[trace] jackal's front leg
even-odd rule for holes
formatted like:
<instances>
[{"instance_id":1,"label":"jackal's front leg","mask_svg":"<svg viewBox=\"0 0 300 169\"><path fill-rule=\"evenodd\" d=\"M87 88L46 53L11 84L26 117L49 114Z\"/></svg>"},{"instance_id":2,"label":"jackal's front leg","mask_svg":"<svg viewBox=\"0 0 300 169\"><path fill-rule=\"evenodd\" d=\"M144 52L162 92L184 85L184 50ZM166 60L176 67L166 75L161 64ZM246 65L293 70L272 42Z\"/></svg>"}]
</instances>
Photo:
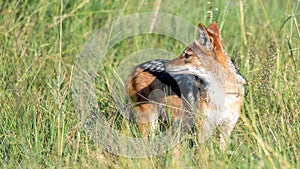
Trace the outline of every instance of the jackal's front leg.
<instances>
[{"instance_id":1,"label":"jackal's front leg","mask_svg":"<svg viewBox=\"0 0 300 169\"><path fill-rule=\"evenodd\" d=\"M214 123L206 119L207 120L201 119L198 118L196 123L198 126L197 125L198 135L198 142L201 144L203 144L205 141L206 140L211 136L212 136L214 131L216 127L216 125L214 125Z\"/></svg>"},{"instance_id":2,"label":"jackal's front leg","mask_svg":"<svg viewBox=\"0 0 300 169\"><path fill-rule=\"evenodd\" d=\"M232 113L232 116L224 118L219 125L220 129L220 141L219 139L220 145L220 149L224 151L229 143L230 143L230 136L232 131L238 120L239 114L240 113Z\"/></svg>"}]
</instances>

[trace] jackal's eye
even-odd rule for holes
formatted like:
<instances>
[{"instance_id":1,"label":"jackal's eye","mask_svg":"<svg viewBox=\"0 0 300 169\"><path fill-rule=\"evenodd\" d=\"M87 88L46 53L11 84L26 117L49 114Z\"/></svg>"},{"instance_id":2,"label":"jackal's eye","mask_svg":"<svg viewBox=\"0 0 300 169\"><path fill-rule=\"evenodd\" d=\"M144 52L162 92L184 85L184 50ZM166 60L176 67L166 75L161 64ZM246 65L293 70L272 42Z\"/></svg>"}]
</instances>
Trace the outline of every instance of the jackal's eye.
<instances>
[{"instance_id":1,"label":"jackal's eye","mask_svg":"<svg viewBox=\"0 0 300 169\"><path fill-rule=\"evenodd\" d=\"M186 52L183 53L185 54L183 54L185 59L191 58L189 57L193 55Z\"/></svg>"}]
</instances>

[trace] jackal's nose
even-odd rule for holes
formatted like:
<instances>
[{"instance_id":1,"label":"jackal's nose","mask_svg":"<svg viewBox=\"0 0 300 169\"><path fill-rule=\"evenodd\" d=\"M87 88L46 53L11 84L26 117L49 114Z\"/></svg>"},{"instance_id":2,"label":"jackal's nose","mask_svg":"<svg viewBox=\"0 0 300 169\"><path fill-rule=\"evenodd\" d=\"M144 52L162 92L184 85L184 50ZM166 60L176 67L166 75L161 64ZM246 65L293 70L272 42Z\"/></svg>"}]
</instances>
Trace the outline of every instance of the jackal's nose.
<instances>
[{"instance_id":1,"label":"jackal's nose","mask_svg":"<svg viewBox=\"0 0 300 169\"><path fill-rule=\"evenodd\" d=\"M165 64L165 71L169 73L170 74L177 74L182 73L184 72L180 72L180 67L173 63L173 61L171 61Z\"/></svg>"},{"instance_id":2,"label":"jackal's nose","mask_svg":"<svg viewBox=\"0 0 300 169\"><path fill-rule=\"evenodd\" d=\"M172 67L170 63L169 62L165 64L165 71L171 73L172 71Z\"/></svg>"}]
</instances>

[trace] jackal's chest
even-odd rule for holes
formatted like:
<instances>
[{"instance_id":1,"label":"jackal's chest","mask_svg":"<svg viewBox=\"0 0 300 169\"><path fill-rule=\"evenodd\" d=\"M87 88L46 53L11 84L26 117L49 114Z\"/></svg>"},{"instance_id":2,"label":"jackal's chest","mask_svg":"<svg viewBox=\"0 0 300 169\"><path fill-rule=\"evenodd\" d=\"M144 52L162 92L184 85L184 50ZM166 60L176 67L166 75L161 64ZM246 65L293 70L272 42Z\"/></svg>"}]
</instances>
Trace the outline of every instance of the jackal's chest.
<instances>
[{"instance_id":1,"label":"jackal's chest","mask_svg":"<svg viewBox=\"0 0 300 169\"><path fill-rule=\"evenodd\" d=\"M220 95L222 99L218 98L218 101L216 101L215 97L211 96L213 94L211 94L206 90L202 91L199 96L199 104L198 106L199 112L203 114L203 119L208 121L214 125L218 125L223 122L226 121L237 121L239 117L241 110L243 102L244 96L244 86L242 85L238 85L228 91L224 88L224 95Z\"/></svg>"}]
</instances>

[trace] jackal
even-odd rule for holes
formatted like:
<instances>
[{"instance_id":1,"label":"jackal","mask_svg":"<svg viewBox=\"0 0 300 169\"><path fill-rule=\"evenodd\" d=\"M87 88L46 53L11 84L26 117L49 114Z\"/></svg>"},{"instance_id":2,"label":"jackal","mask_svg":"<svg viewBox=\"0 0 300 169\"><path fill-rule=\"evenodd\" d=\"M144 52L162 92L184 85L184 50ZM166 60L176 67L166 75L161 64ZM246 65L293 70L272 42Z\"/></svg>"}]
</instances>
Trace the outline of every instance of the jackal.
<instances>
[{"instance_id":1,"label":"jackal","mask_svg":"<svg viewBox=\"0 0 300 169\"><path fill-rule=\"evenodd\" d=\"M155 131L158 127L166 122L178 125L181 121L185 126L191 128L194 124L198 136L199 142L203 143L207 138L213 134L215 129L219 126L220 132L220 147L224 149L232 131L239 118L243 102L244 94L244 85L246 81L241 75L231 60L230 56L226 53L221 42L219 27L217 23L213 22L207 28L200 23L198 26L198 38L181 53L178 58L171 60L161 60L159 59L146 62L136 67L129 79L127 85L127 92L136 111L133 115L138 124L140 131L146 136L151 132Z\"/></svg>"}]
</instances>

